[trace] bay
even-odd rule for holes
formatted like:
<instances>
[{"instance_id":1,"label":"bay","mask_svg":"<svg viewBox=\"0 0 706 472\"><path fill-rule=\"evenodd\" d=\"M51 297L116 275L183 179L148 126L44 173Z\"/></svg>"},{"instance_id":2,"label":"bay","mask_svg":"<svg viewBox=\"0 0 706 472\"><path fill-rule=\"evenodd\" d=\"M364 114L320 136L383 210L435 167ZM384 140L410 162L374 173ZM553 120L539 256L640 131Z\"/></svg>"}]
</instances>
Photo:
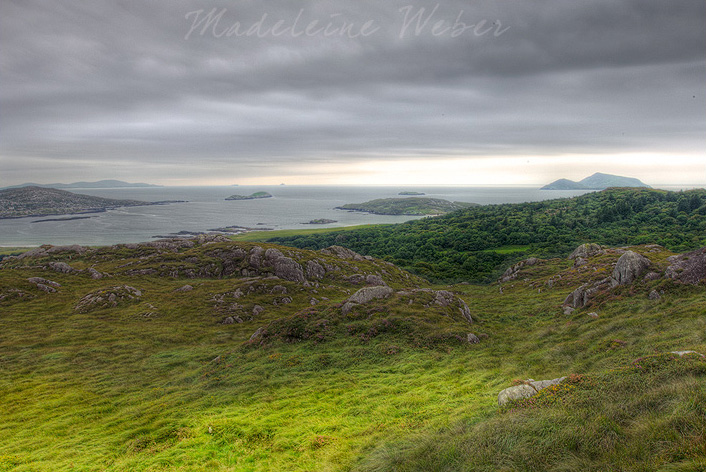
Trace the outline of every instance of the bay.
<instances>
[{"instance_id":1,"label":"bay","mask_svg":"<svg viewBox=\"0 0 706 472\"><path fill-rule=\"evenodd\" d=\"M37 222L48 217L34 217L0 220L0 246L36 246L44 244L62 245L66 244L99 245L147 241L159 236L167 236L182 231L203 232L216 228L236 226L258 229L285 229L328 228L366 224L400 223L419 217L377 215L333 209L347 203L358 203L378 198L393 198L403 191L423 192L428 197L482 204L516 203L577 196L587 191L547 191L532 187L408 186L223 186L219 187L168 187L148 188L72 189L71 192L118 199L132 199L148 201L186 200L186 203L122 208L99 213L91 214L92 218ZM268 191L274 198L237 201L225 201L226 197L234 194L247 195L258 191ZM322 225L304 224L319 217L338 221L334 223Z\"/></svg>"}]
</instances>

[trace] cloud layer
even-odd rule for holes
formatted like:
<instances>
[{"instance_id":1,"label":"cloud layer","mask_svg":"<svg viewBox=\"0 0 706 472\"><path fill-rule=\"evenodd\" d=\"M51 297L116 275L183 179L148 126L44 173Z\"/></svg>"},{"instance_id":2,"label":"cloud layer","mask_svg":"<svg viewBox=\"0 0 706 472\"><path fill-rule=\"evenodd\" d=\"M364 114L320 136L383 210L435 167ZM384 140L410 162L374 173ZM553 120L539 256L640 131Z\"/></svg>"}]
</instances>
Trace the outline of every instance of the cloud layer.
<instances>
[{"instance_id":1,"label":"cloud layer","mask_svg":"<svg viewBox=\"0 0 706 472\"><path fill-rule=\"evenodd\" d=\"M703 153L706 144L703 81L706 70L706 3L699 0L588 0L581 3L551 0L409 2L401 1L270 1L266 2L124 1L16 1L4 1L0 7L0 158L2 183L95 177L177 182L217 182L223 178L254 182L290 176L295 181L316 183L321 174L329 182L363 162L428 162L453 159L494 161L499 173L508 171L503 164L521 157L537 157L564 170L567 164L580 166L581 156L626 156L644 153L679 157L685 165L702 170L706 181Z\"/></svg>"}]
</instances>

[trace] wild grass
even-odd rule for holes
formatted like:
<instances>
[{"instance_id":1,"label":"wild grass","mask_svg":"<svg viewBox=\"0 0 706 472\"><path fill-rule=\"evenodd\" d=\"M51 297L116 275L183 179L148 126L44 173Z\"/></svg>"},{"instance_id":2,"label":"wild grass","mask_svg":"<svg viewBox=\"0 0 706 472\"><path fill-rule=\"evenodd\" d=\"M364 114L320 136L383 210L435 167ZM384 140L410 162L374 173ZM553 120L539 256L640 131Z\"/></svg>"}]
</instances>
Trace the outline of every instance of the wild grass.
<instances>
[{"instance_id":1,"label":"wild grass","mask_svg":"<svg viewBox=\"0 0 706 472\"><path fill-rule=\"evenodd\" d=\"M292 282L270 281L287 286L293 303L274 307L269 293L254 293L249 301L267 307L260 318L225 326L211 297L245 286L242 279L179 279L149 276L117 276L99 280L34 268L0 270L0 293L19 288L32 296L28 299L0 301L0 471L245 471L460 470L697 470L705 464L706 366L697 357L674 360L665 352L691 349L706 353L706 294L702 287L678 286L660 281L642 282L601 301L600 305L563 315L559 304L584 276L563 259L531 266L514 281L499 285L456 285L435 288L453 290L467 302L475 321L468 330L484 337L479 345L421 344L404 332L391 332L368 338L338 335L322 341L275 342L259 347L245 343L257 328L310 307L311 293ZM516 379L546 379L573 374L574 381L527 402L499 410L496 395ZM73 307L85 293L122 283L138 287L145 294L139 302L79 314ZM356 288L332 281L318 286L316 298L329 298L332 307ZM39 292L26 279L38 275L62 283L58 293ZM73 260L71 265L115 272L122 262L107 258L102 264ZM647 295L655 286L665 291L660 300L648 300ZM395 302L380 303L391 312L403 310ZM559 272L564 276L551 287L545 283ZM188 282L193 291L174 292ZM586 314L598 310L597 320Z\"/></svg>"}]
</instances>

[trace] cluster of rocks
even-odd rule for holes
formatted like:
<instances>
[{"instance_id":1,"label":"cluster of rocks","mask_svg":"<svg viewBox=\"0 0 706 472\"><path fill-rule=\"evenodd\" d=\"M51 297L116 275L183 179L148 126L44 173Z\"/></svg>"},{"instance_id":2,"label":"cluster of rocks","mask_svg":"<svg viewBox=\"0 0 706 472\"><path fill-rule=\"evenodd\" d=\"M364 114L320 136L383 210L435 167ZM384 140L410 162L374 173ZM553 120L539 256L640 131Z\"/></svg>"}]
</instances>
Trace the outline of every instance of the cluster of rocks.
<instances>
[{"instance_id":1,"label":"cluster of rocks","mask_svg":"<svg viewBox=\"0 0 706 472\"><path fill-rule=\"evenodd\" d=\"M93 291L81 298L75 307L76 312L84 313L100 309L113 308L131 302L139 300L142 295L142 291L131 286L127 285L121 285Z\"/></svg>"},{"instance_id":2,"label":"cluster of rocks","mask_svg":"<svg viewBox=\"0 0 706 472\"><path fill-rule=\"evenodd\" d=\"M35 284L38 289L48 293L55 293L60 286L62 285L57 282L53 281L40 277L32 277L28 278L29 283Z\"/></svg>"},{"instance_id":3,"label":"cluster of rocks","mask_svg":"<svg viewBox=\"0 0 706 472\"><path fill-rule=\"evenodd\" d=\"M532 257L525 260L519 262L508 268L499 279L499 282L504 283L516 279L521 269L527 266L531 266L535 265L540 262L538 258Z\"/></svg>"}]
</instances>

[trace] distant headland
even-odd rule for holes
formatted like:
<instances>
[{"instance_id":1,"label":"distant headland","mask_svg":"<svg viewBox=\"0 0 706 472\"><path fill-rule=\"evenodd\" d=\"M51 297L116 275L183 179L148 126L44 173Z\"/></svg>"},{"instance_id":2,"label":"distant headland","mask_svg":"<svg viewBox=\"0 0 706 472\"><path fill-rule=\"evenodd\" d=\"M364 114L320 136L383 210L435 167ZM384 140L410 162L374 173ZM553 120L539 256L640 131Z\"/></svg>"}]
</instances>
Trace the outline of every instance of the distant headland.
<instances>
[{"instance_id":1,"label":"distant headland","mask_svg":"<svg viewBox=\"0 0 706 472\"><path fill-rule=\"evenodd\" d=\"M635 178L614 175L601 173L594 173L594 174L578 182L567 179L559 179L541 188L541 190L603 190L612 187L642 187L651 188L650 186Z\"/></svg>"}]
</instances>

